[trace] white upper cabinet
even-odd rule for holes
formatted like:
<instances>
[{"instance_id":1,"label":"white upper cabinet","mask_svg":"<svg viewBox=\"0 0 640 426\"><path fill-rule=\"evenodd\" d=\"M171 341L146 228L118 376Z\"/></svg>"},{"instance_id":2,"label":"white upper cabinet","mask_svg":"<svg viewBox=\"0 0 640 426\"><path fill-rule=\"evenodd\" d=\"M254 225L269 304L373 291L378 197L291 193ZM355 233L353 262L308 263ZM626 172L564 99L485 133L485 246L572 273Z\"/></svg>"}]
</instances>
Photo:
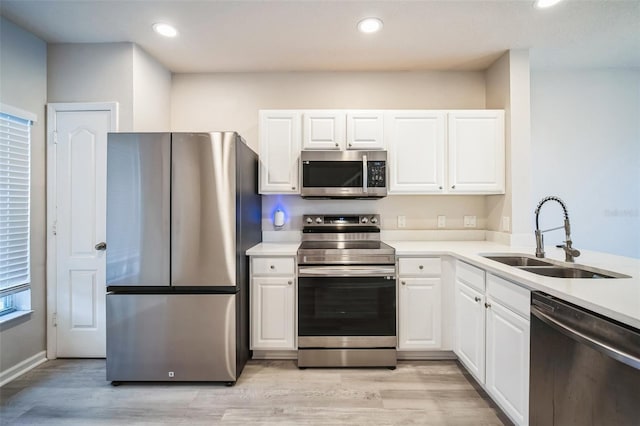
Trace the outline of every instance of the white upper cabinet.
<instances>
[{"instance_id":1,"label":"white upper cabinet","mask_svg":"<svg viewBox=\"0 0 640 426\"><path fill-rule=\"evenodd\" d=\"M363 150L385 149L383 129L383 111L367 110L358 111L350 110L346 114L347 126L347 136L346 140L347 144L346 149Z\"/></svg>"},{"instance_id":2,"label":"white upper cabinet","mask_svg":"<svg viewBox=\"0 0 640 426\"><path fill-rule=\"evenodd\" d=\"M446 113L441 111L417 111L391 111L387 112L384 119L385 139L389 152L390 194L409 194L442 193L444 188L446 121Z\"/></svg>"},{"instance_id":3,"label":"white upper cabinet","mask_svg":"<svg viewBox=\"0 0 640 426\"><path fill-rule=\"evenodd\" d=\"M504 110L470 110L468 111L452 111L448 113L448 193L480 193L484 194L499 193L505 193L505 147Z\"/></svg>"},{"instance_id":4,"label":"white upper cabinet","mask_svg":"<svg viewBox=\"0 0 640 426\"><path fill-rule=\"evenodd\" d=\"M303 129L302 150L341 150L345 148L346 130L346 115L344 111L319 110L315 111L304 111L302 116L303 118Z\"/></svg>"},{"instance_id":5,"label":"white upper cabinet","mask_svg":"<svg viewBox=\"0 0 640 426\"><path fill-rule=\"evenodd\" d=\"M301 147L300 116L300 111L273 110L275 111L264 110L259 112L259 122L260 182L259 181L260 193L299 193L299 159Z\"/></svg>"},{"instance_id":6,"label":"white upper cabinet","mask_svg":"<svg viewBox=\"0 0 640 426\"><path fill-rule=\"evenodd\" d=\"M261 110L259 114L260 168L260 193L268 194L287 193L299 193L299 159L301 150L389 150L387 170L389 178L389 194L503 194L505 190L505 135L503 110Z\"/></svg>"}]
</instances>

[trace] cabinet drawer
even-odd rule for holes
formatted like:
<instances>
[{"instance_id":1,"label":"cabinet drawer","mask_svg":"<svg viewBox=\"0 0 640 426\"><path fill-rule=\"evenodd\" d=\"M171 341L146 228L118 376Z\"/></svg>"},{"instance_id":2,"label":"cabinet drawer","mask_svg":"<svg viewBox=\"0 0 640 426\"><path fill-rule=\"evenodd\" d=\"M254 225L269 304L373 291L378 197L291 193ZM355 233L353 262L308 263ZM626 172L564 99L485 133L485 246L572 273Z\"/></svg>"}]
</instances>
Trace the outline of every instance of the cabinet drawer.
<instances>
[{"instance_id":1,"label":"cabinet drawer","mask_svg":"<svg viewBox=\"0 0 640 426\"><path fill-rule=\"evenodd\" d=\"M399 275L404 276L439 276L441 273L441 262L440 258L399 258L398 262L399 266Z\"/></svg>"},{"instance_id":2,"label":"cabinet drawer","mask_svg":"<svg viewBox=\"0 0 640 426\"><path fill-rule=\"evenodd\" d=\"M487 275L487 296L501 303L513 311L527 318L530 316L530 291L514 283L489 273Z\"/></svg>"},{"instance_id":3,"label":"cabinet drawer","mask_svg":"<svg viewBox=\"0 0 640 426\"><path fill-rule=\"evenodd\" d=\"M485 271L481 269L466 263L459 261L456 264L456 279L457 279L483 293L484 293L485 289Z\"/></svg>"},{"instance_id":4,"label":"cabinet drawer","mask_svg":"<svg viewBox=\"0 0 640 426\"><path fill-rule=\"evenodd\" d=\"M293 275L295 270L294 258L290 257L252 257L252 275Z\"/></svg>"}]
</instances>

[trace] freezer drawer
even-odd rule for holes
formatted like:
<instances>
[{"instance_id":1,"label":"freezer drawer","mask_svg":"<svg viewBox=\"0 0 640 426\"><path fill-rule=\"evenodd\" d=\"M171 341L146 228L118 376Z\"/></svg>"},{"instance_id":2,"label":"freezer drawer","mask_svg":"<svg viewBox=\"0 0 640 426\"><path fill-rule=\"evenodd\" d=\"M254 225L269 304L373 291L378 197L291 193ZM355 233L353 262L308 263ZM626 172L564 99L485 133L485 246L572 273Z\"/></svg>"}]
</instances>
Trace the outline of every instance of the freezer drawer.
<instances>
[{"instance_id":1,"label":"freezer drawer","mask_svg":"<svg viewBox=\"0 0 640 426\"><path fill-rule=\"evenodd\" d=\"M107 297L107 351L106 372L108 381L224 381L231 382L236 380L236 294L125 294L109 293Z\"/></svg>"}]
</instances>

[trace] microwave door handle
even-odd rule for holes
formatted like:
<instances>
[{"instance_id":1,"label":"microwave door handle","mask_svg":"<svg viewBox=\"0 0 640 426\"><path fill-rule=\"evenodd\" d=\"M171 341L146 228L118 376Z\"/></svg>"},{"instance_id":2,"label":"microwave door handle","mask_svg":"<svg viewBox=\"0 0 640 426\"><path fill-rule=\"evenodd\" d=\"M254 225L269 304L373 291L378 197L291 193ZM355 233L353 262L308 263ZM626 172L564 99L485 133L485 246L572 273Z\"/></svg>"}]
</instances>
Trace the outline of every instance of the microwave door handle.
<instances>
[{"instance_id":1,"label":"microwave door handle","mask_svg":"<svg viewBox=\"0 0 640 426\"><path fill-rule=\"evenodd\" d=\"M363 193L367 193L368 191L368 173L367 160L367 156L366 154L362 156L363 166Z\"/></svg>"}]
</instances>

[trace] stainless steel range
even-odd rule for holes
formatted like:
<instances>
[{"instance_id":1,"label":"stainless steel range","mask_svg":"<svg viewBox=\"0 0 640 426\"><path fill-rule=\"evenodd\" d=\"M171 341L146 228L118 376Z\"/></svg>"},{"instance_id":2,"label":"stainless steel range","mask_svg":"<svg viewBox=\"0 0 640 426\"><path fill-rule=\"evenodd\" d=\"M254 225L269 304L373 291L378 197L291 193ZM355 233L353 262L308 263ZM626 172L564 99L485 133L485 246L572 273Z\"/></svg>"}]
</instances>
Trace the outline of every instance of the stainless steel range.
<instances>
[{"instance_id":1,"label":"stainless steel range","mask_svg":"<svg viewBox=\"0 0 640 426\"><path fill-rule=\"evenodd\" d=\"M395 252L394 248L380 241L379 215L304 215L303 240L298 252L298 367L395 367L397 362L396 351L397 340L396 327L396 285Z\"/></svg>"}]
</instances>

